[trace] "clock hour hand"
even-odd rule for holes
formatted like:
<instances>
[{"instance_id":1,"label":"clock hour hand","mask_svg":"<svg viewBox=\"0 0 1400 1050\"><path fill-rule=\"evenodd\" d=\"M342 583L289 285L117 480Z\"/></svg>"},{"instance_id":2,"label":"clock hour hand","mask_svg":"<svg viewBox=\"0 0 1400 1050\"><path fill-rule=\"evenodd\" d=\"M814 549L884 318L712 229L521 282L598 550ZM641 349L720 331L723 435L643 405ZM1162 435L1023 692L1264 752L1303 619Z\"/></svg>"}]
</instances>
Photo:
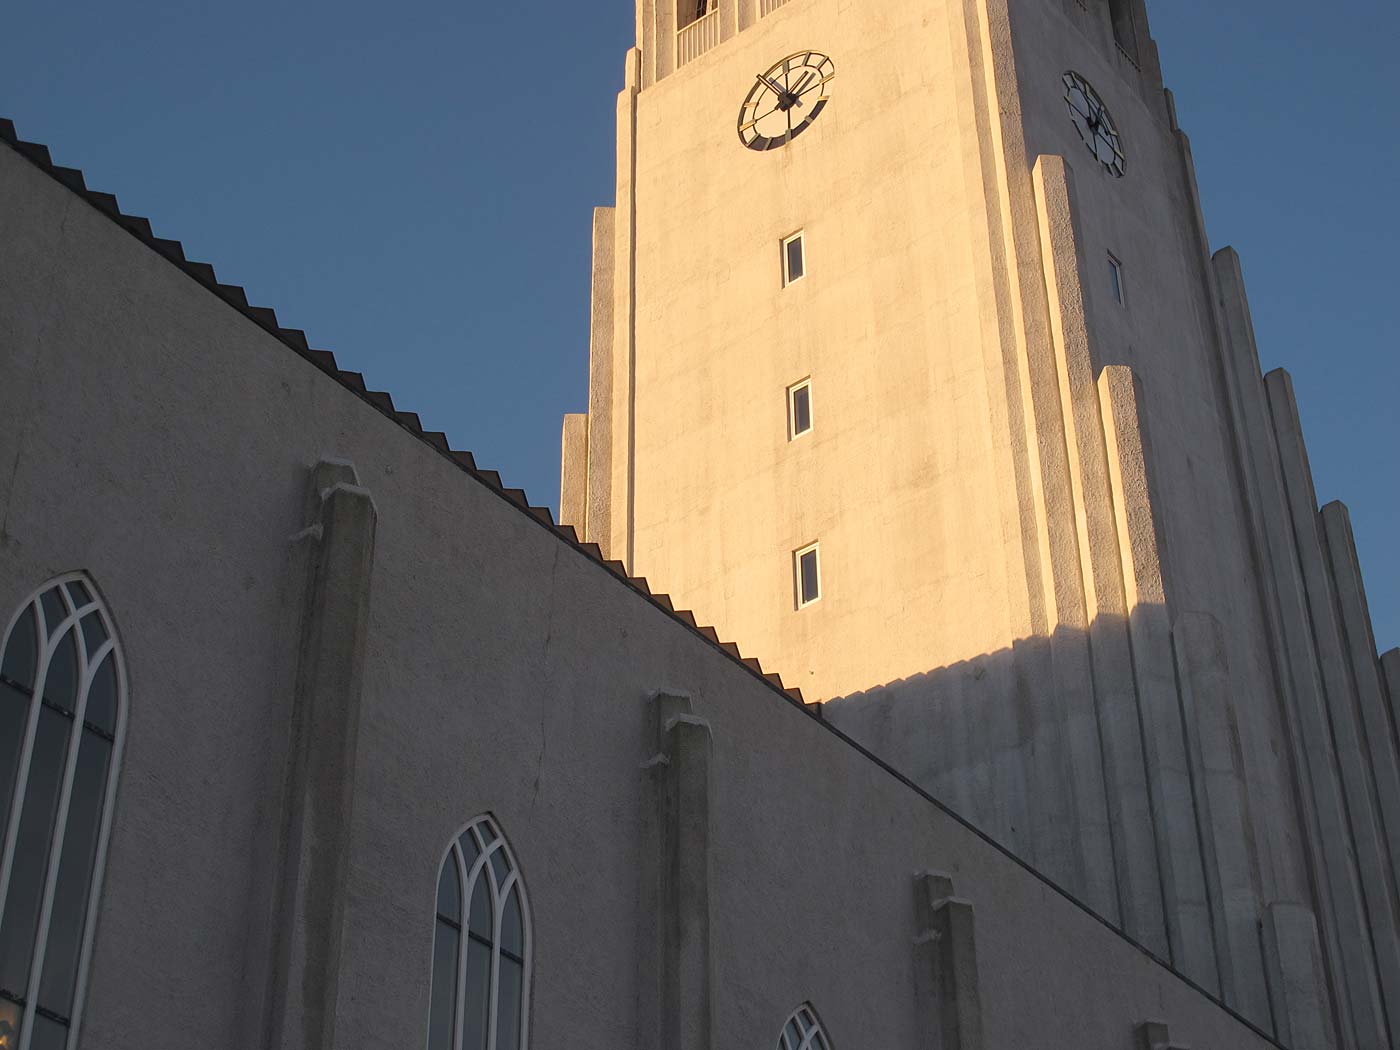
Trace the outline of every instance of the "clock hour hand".
<instances>
[{"instance_id":1,"label":"clock hour hand","mask_svg":"<svg viewBox=\"0 0 1400 1050\"><path fill-rule=\"evenodd\" d=\"M802 103L792 92L777 83L766 75L760 74L755 77L778 96L780 110L785 111L795 104L801 107Z\"/></svg>"}]
</instances>

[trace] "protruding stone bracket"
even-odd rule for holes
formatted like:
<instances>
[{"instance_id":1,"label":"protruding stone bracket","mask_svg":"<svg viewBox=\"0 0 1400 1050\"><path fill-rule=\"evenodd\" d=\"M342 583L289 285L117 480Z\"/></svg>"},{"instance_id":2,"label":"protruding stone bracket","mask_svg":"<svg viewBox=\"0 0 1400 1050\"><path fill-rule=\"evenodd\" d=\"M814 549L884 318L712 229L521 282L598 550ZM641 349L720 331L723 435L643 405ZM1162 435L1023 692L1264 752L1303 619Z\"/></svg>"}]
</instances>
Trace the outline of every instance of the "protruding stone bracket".
<instances>
[{"instance_id":1,"label":"protruding stone bracket","mask_svg":"<svg viewBox=\"0 0 1400 1050\"><path fill-rule=\"evenodd\" d=\"M650 768L658 780L661 839L660 878L660 914L662 953L660 982L661 1044L681 1050L711 1050L713 1044L712 965L710 946L710 764L712 740L709 723L693 714L690 697L680 692L662 691L654 695L651 705L659 751Z\"/></svg>"},{"instance_id":2,"label":"protruding stone bracket","mask_svg":"<svg viewBox=\"0 0 1400 1050\"><path fill-rule=\"evenodd\" d=\"M1189 1050L1180 1044L1173 1043L1170 1038L1168 1027L1164 1022L1148 1020L1141 1023L1135 1029L1134 1050Z\"/></svg>"},{"instance_id":3,"label":"protruding stone bracket","mask_svg":"<svg viewBox=\"0 0 1400 1050\"><path fill-rule=\"evenodd\" d=\"M983 1050L984 1044L975 939L974 909L970 902L956 897L950 876L937 873L920 873L915 879L917 932L914 938L918 980L918 1008L928 1050Z\"/></svg>"}]
</instances>

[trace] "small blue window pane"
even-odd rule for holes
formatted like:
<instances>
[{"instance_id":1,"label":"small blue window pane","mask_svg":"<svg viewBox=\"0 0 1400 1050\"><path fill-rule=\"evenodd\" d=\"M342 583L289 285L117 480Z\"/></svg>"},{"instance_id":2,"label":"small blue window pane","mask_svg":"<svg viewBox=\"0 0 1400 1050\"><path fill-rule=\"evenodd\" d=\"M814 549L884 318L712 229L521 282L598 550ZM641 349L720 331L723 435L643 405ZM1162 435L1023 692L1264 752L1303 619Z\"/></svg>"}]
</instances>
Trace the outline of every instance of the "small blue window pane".
<instances>
[{"instance_id":1,"label":"small blue window pane","mask_svg":"<svg viewBox=\"0 0 1400 1050\"><path fill-rule=\"evenodd\" d=\"M460 886L455 857L450 851L442 866L437 894L437 910L438 914L460 925L461 919Z\"/></svg>"},{"instance_id":2,"label":"small blue window pane","mask_svg":"<svg viewBox=\"0 0 1400 1050\"><path fill-rule=\"evenodd\" d=\"M30 606L21 614L10 636L0 668L0 675L23 688L32 689L37 668L37 628L34 610Z\"/></svg>"},{"instance_id":3,"label":"small blue window pane","mask_svg":"<svg viewBox=\"0 0 1400 1050\"><path fill-rule=\"evenodd\" d=\"M84 716L86 723L109 735L114 735L116 729L118 690L115 652L110 650L98 669L90 686Z\"/></svg>"},{"instance_id":4,"label":"small blue window pane","mask_svg":"<svg viewBox=\"0 0 1400 1050\"><path fill-rule=\"evenodd\" d=\"M510 865L503 846L494 851L490 856L490 861L495 871L498 885L503 885L510 872Z\"/></svg>"},{"instance_id":5,"label":"small blue window pane","mask_svg":"<svg viewBox=\"0 0 1400 1050\"><path fill-rule=\"evenodd\" d=\"M805 270L804 246L804 239L800 236L794 238L786 243L786 277L788 284L803 278Z\"/></svg>"},{"instance_id":6,"label":"small blue window pane","mask_svg":"<svg viewBox=\"0 0 1400 1050\"><path fill-rule=\"evenodd\" d=\"M1122 281L1122 268L1120 263L1110 256L1109 261L1111 287L1114 300L1121 305L1124 301L1124 293Z\"/></svg>"},{"instance_id":7,"label":"small blue window pane","mask_svg":"<svg viewBox=\"0 0 1400 1050\"><path fill-rule=\"evenodd\" d=\"M70 598L75 608L80 609L92 603L92 599L89 591L81 581L71 581L66 585Z\"/></svg>"},{"instance_id":8,"label":"small blue window pane","mask_svg":"<svg viewBox=\"0 0 1400 1050\"><path fill-rule=\"evenodd\" d=\"M494 942L492 907L487 877L484 872L478 878L473 890L470 908L469 925L471 931L489 942Z\"/></svg>"},{"instance_id":9,"label":"small blue window pane","mask_svg":"<svg viewBox=\"0 0 1400 1050\"><path fill-rule=\"evenodd\" d=\"M71 713L77 706L78 673L78 655L75 641L76 631L70 629L60 641L51 658L43 686L43 695L46 702Z\"/></svg>"},{"instance_id":10,"label":"small blue window pane","mask_svg":"<svg viewBox=\"0 0 1400 1050\"><path fill-rule=\"evenodd\" d=\"M794 436L802 434L811 429L811 393L810 386L804 385L793 390L792 395L792 411L793 417L792 428Z\"/></svg>"},{"instance_id":11,"label":"small blue window pane","mask_svg":"<svg viewBox=\"0 0 1400 1050\"><path fill-rule=\"evenodd\" d=\"M4 843L13 800L20 756L26 732L32 702L30 698L7 684L0 682L0 843Z\"/></svg>"},{"instance_id":12,"label":"small blue window pane","mask_svg":"<svg viewBox=\"0 0 1400 1050\"><path fill-rule=\"evenodd\" d=\"M501 938L501 949L523 959L524 949L523 923L519 895L518 882L512 889L505 903L502 919Z\"/></svg>"},{"instance_id":13,"label":"small blue window pane","mask_svg":"<svg viewBox=\"0 0 1400 1050\"><path fill-rule=\"evenodd\" d=\"M487 1050L487 1026L490 990L491 949L473 939L468 941L463 1019L463 1050Z\"/></svg>"},{"instance_id":14,"label":"small blue window pane","mask_svg":"<svg viewBox=\"0 0 1400 1050\"><path fill-rule=\"evenodd\" d=\"M83 732L81 740L58 869L53 907L47 936L48 940L39 991L39 1005L60 1016L72 1016L81 942L86 923L101 821L106 799L107 777L112 746L106 739L91 732Z\"/></svg>"},{"instance_id":15,"label":"small blue window pane","mask_svg":"<svg viewBox=\"0 0 1400 1050\"><path fill-rule=\"evenodd\" d=\"M89 658L93 657L97 651L107 640L107 633L102 623L102 619L99 613L93 612L82 619L82 629Z\"/></svg>"},{"instance_id":16,"label":"small blue window pane","mask_svg":"<svg viewBox=\"0 0 1400 1050\"><path fill-rule=\"evenodd\" d=\"M496 1050L521 1050L520 1039L523 980L523 970L520 964L503 956L500 960L500 975L498 991Z\"/></svg>"},{"instance_id":17,"label":"small blue window pane","mask_svg":"<svg viewBox=\"0 0 1400 1050\"><path fill-rule=\"evenodd\" d=\"M800 576L801 598L803 604L814 602L820 597L819 588L818 555L816 549L803 553L800 557Z\"/></svg>"},{"instance_id":18,"label":"small blue window pane","mask_svg":"<svg viewBox=\"0 0 1400 1050\"><path fill-rule=\"evenodd\" d=\"M429 1029L428 1050L452 1050L454 1037L455 1005L457 986L457 972L460 938L459 932L444 922L438 920L435 932ZM453 864L449 857L449 867Z\"/></svg>"},{"instance_id":19,"label":"small blue window pane","mask_svg":"<svg viewBox=\"0 0 1400 1050\"><path fill-rule=\"evenodd\" d=\"M40 600L45 618L48 635L52 637L67 615L67 609L59 595L58 589L54 588L47 591L42 595Z\"/></svg>"},{"instance_id":20,"label":"small blue window pane","mask_svg":"<svg viewBox=\"0 0 1400 1050\"><path fill-rule=\"evenodd\" d=\"M29 1045L30 1050L65 1050L68 1034L68 1027L37 1013L34 1019L34 1028Z\"/></svg>"},{"instance_id":21,"label":"small blue window pane","mask_svg":"<svg viewBox=\"0 0 1400 1050\"><path fill-rule=\"evenodd\" d=\"M29 971L53 834L56 813L69 745L71 720L47 707L41 707L21 818L19 825L10 884L3 917L0 921L0 986L21 999L27 994Z\"/></svg>"}]
</instances>

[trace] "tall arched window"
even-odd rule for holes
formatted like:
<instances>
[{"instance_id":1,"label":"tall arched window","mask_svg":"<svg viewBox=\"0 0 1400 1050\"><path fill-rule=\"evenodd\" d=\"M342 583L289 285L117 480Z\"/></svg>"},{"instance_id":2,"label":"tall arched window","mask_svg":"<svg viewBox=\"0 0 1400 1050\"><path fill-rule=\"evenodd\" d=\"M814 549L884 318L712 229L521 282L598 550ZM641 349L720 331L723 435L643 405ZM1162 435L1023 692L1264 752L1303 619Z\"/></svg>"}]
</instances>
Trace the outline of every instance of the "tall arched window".
<instances>
[{"instance_id":1,"label":"tall arched window","mask_svg":"<svg viewBox=\"0 0 1400 1050\"><path fill-rule=\"evenodd\" d=\"M831 1050L831 1046L813 1009L810 1004L804 1004L789 1018L780 1035L777 1045L777 1050Z\"/></svg>"},{"instance_id":2,"label":"tall arched window","mask_svg":"<svg viewBox=\"0 0 1400 1050\"><path fill-rule=\"evenodd\" d=\"M512 851L494 820L487 815L472 822L451 846L441 868L438 886L428 1044L428 1050L523 1050L527 1045L531 939L528 903Z\"/></svg>"},{"instance_id":3,"label":"tall arched window","mask_svg":"<svg viewBox=\"0 0 1400 1050\"><path fill-rule=\"evenodd\" d=\"M22 607L7 629L0 655L0 946L0 1050L71 1050L76 1047L124 722L125 673L112 622L88 579L73 573L49 583Z\"/></svg>"}]
</instances>

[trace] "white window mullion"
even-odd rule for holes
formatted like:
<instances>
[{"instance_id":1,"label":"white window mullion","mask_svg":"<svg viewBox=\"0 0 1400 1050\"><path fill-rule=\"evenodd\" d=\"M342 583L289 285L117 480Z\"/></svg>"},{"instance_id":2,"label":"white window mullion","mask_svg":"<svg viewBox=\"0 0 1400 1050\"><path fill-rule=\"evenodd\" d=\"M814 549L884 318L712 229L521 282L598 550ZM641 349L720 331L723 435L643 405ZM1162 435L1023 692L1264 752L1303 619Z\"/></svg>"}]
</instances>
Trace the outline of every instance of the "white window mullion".
<instances>
[{"instance_id":1,"label":"white window mullion","mask_svg":"<svg viewBox=\"0 0 1400 1050\"><path fill-rule=\"evenodd\" d=\"M452 860L457 870L459 885L459 905L458 909L459 939L453 1017L453 1050L463 1050L465 1017L465 986L470 935L469 927L471 895L473 888L469 881L470 873L466 868L459 841L454 840L451 849Z\"/></svg>"},{"instance_id":2,"label":"white window mullion","mask_svg":"<svg viewBox=\"0 0 1400 1050\"><path fill-rule=\"evenodd\" d=\"M52 827L51 842L26 994L26 1005L19 1050L29 1050L40 993L40 984L48 943L48 929L50 924L76 769L82 742L83 724L91 681L96 665L90 665L80 622L64 587L57 587L65 606L69 606L69 615L56 633L55 652L71 632L78 661L77 692L57 810ZM42 707L42 693L39 693L36 706ZM109 643L101 652L104 657L111 647ZM75 1007L69 1005L69 1018ZM69 1046L72 1033L69 1029Z\"/></svg>"},{"instance_id":3,"label":"white window mullion","mask_svg":"<svg viewBox=\"0 0 1400 1050\"><path fill-rule=\"evenodd\" d=\"M488 856L486 866L486 874L491 901L492 926L491 931L490 968L487 1001L487 1050L497 1050L498 1008L498 993L499 989L501 925L504 898L497 884L495 871ZM493 845L493 850L503 848L500 838Z\"/></svg>"}]
</instances>

